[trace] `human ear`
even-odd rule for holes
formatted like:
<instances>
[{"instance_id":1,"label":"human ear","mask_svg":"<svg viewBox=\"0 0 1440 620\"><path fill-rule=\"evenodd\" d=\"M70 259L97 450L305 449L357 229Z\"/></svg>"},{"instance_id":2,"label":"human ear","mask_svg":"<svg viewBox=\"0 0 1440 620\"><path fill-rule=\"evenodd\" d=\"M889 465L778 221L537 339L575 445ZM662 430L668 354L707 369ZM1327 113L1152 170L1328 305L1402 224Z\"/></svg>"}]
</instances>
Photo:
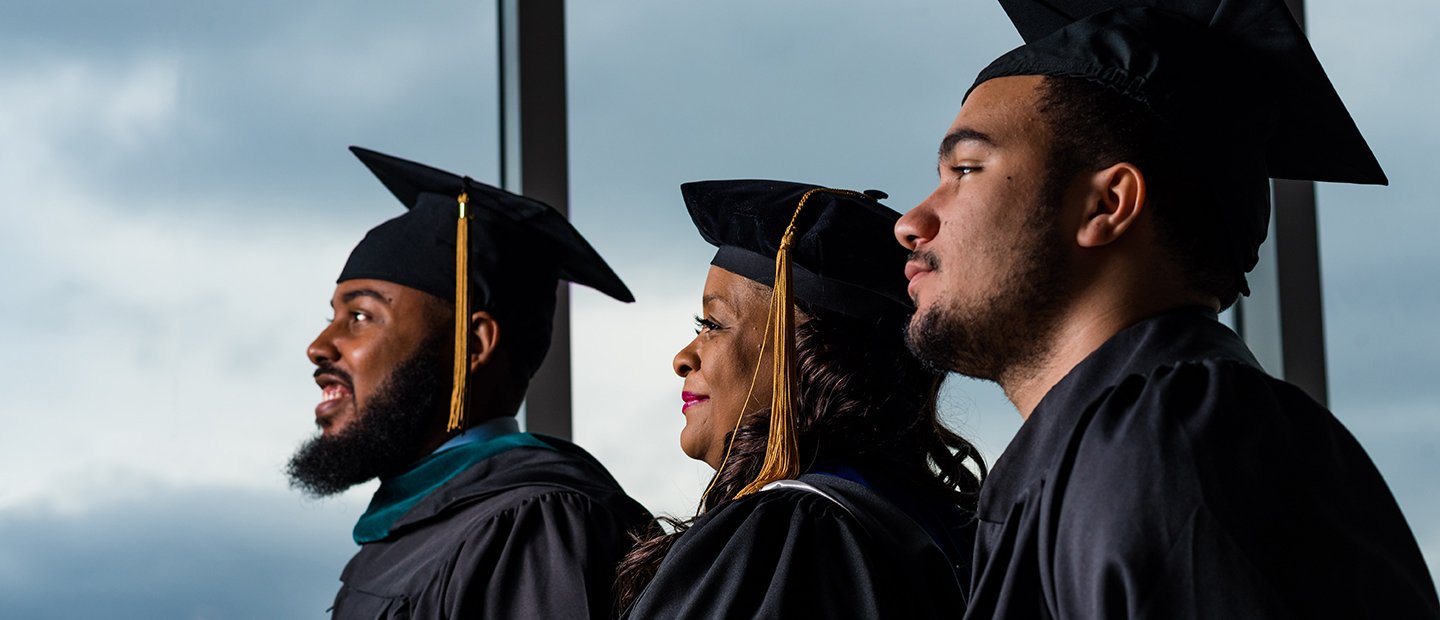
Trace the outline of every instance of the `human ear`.
<instances>
[{"instance_id":1,"label":"human ear","mask_svg":"<svg viewBox=\"0 0 1440 620\"><path fill-rule=\"evenodd\" d=\"M1146 181L1141 171L1133 164L1121 162L1094 173L1086 189L1087 197L1085 212L1076 237L1078 245L1085 248L1093 248L1107 245L1119 240L1140 217L1146 208Z\"/></svg>"},{"instance_id":2,"label":"human ear","mask_svg":"<svg viewBox=\"0 0 1440 620\"><path fill-rule=\"evenodd\" d=\"M470 316L470 332L469 355L471 372L475 371L481 366L489 364L496 358L501 334L500 325L491 314L485 311L477 311Z\"/></svg>"}]
</instances>

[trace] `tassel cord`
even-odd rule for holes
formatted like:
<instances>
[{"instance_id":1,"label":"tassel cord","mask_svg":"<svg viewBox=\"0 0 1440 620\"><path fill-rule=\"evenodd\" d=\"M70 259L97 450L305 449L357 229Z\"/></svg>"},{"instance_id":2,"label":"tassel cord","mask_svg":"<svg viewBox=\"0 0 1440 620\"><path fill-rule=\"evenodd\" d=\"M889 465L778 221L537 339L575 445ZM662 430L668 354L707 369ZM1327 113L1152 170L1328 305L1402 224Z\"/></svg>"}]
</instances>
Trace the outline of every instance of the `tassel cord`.
<instances>
[{"instance_id":1,"label":"tassel cord","mask_svg":"<svg viewBox=\"0 0 1440 620\"><path fill-rule=\"evenodd\" d=\"M776 256L776 268L765 332L750 386L727 445L725 456L701 499L702 507L728 462L737 433L754 390L768 342L772 357L772 394L766 450L760 470L754 479L737 493L733 500L758 491L771 482L798 477L800 473L798 439L794 407L794 392L798 389L794 327L794 304L792 287L793 269L790 255L799 216L805 205L814 194L822 192L874 199L864 193L826 188L813 188L802 195L780 241Z\"/></svg>"},{"instance_id":2,"label":"tassel cord","mask_svg":"<svg viewBox=\"0 0 1440 620\"><path fill-rule=\"evenodd\" d=\"M793 271L791 256L798 218L810 198L817 193L823 192L844 195L869 197L862 193L824 188L813 188L802 195L780 241L776 257L776 268L766 332L773 334L772 354L772 399L765 457L757 477L734 496L738 498L758 491L771 482L798 477L800 473L798 439L798 431L795 419L794 393L797 389L797 375L794 328Z\"/></svg>"},{"instance_id":3,"label":"tassel cord","mask_svg":"<svg viewBox=\"0 0 1440 620\"><path fill-rule=\"evenodd\" d=\"M459 213L456 230L456 250L454 361L449 418L447 424L447 433L463 429L467 403L469 364L468 345L469 341L468 264L469 230L468 195L462 192L458 198Z\"/></svg>"}]
</instances>

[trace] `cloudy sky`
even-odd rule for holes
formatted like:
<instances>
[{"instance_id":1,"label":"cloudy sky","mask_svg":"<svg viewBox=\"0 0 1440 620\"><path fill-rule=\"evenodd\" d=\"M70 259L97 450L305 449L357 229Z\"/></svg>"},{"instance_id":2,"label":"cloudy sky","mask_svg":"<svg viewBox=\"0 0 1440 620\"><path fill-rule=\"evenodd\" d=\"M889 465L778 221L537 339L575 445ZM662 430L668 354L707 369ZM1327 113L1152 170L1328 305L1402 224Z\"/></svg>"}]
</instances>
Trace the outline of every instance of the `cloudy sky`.
<instances>
[{"instance_id":1,"label":"cloudy sky","mask_svg":"<svg viewBox=\"0 0 1440 620\"><path fill-rule=\"evenodd\" d=\"M320 502L290 492L280 471L289 454L310 432L317 394L303 350L325 320L334 276L360 235L401 208L344 149L355 143L493 181L497 175L494 9L492 2L130 2L7 0L0 10L0 416L0 618L321 618L333 594L339 569L354 549L348 534L373 486ZM707 473L681 455L675 442L682 420L670 356L687 341L710 251L694 233L678 199L678 183L703 178L780 178L887 191L902 212L930 191L936 144L978 69L1019 41L996 4L979 1L733 0L723 3L634 0L571 4L569 22L572 217L637 294L630 306L578 288L574 324L577 439L610 466L627 489L657 512L688 513ZM1434 171L1440 168L1440 126L1431 109L1440 88L1440 5L1426 0L1390 0L1381 5L1311 0L1308 17L1315 47L1393 181L1389 188L1321 186L1319 200L1332 407L1368 449L1391 485L1433 566L1440 566L1440 381L1440 292ZM993 387L955 379L946 394L949 420L998 456L1020 419Z\"/></svg>"}]
</instances>

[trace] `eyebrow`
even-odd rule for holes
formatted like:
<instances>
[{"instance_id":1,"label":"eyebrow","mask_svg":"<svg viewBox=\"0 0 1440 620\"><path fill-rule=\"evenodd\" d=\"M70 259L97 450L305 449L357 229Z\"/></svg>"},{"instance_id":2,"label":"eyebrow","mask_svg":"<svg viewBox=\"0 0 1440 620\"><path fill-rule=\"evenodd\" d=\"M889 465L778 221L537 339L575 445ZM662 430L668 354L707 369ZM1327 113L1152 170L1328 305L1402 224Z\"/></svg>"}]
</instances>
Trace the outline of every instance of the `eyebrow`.
<instances>
[{"instance_id":1,"label":"eyebrow","mask_svg":"<svg viewBox=\"0 0 1440 620\"><path fill-rule=\"evenodd\" d=\"M364 297L373 298L388 305L390 304L390 300L375 290L369 289L358 289L344 293L341 297L342 303L347 303L357 298Z\"/></svg>"},{"instance_id":2,"label":"eyebrow","mask_svg":"<svg viewBox=\"0 0 1440 620\"><path fill-rule=\"evenodd\" d=\"M938 150L937 158L941 160L945 159L956 146L963 142L976 142L993 147L997 145L996 141L986 133L970 128L961 128L948 134L942 141Z\"/></svg>"},{"instance_id":3,"label":"eyebrow","mask_svg":"<svg viewBox=\"0 0 1440 620\"><path fill-rule=\"evenodd\" d=\"M702 295L702 308L708 308L712 302L729 308L733 308L728 299L717 293L711 293Z\"/></svg>"}]
</instances>

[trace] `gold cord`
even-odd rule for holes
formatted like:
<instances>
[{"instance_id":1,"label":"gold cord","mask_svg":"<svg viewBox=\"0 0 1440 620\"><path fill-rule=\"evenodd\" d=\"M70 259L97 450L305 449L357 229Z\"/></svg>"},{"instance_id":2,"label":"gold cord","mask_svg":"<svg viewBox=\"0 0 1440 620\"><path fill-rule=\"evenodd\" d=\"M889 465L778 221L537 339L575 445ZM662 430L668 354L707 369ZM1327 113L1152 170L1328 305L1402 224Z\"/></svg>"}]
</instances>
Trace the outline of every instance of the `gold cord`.
<instances>
[{"instance_id":1,"label":"gold cord","mask_svg":"<svg viewBox=\"0 0 1440 620\"><path fill-rule=\"evenodd\" d=\"M745 410L749 403L756 385L760 368L759 360L757 359L750 384L744 401L742 402L740 414L736 416L736 421L728 440L725 454L720 465L700 499L700 509L705 509L705 501L719 478L729 460L734 444L734 440L745 414ZM763 357L769 338L770 323L767 319L766 332L762 337L761 347L758 355Z\"/></svg>"},{"instance_id":2,"label":"gold cord","mask_svg":"<svg viewBox=\"0 0 1440 620\"><path fill-rule=\"evenodd\" d=\"M469 367L468 343L469 339L468 270L468 216L468 193L462 192L457 198L459 210L456 233L455 326L453 383L447 432L462 429L464 425Z\"/></svg>"},{"instance_id":3,"label":"gold cord","mask_svg":"<svg viewBox=\"0 0 1440 620\"><path fill-rule=\"evenodd\" d=\"M800 470L794 396L798 390L794 332L793 269L790 253L793 244L798 217L811 196L821 192L870 198L859 192L814 187L802 196L781 239L776 257L776 269L766 330L767 338L773 337L771 344L773 388L765 459L756 478L738 492L735 499L756 492L771 482L798 477ZM763 344L756 363L757 373L765 350Z\"/></svg>"}]
</instances>

